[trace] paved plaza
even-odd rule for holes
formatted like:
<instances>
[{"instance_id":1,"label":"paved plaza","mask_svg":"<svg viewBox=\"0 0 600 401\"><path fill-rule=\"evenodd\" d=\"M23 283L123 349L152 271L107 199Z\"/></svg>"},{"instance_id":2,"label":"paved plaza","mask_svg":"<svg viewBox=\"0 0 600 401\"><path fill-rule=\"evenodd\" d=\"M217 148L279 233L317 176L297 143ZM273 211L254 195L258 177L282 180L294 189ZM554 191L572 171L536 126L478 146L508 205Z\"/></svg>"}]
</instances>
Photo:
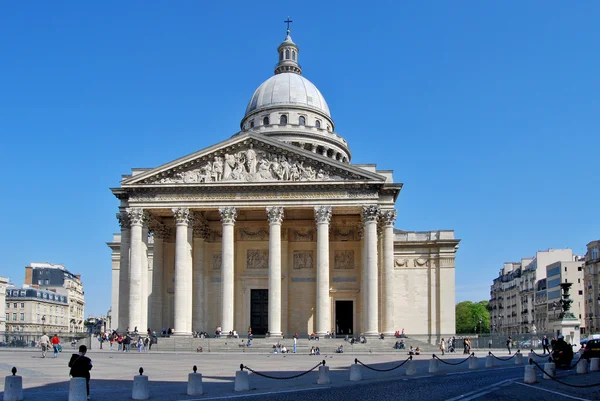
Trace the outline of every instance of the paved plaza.
<instances>
[{"instance_id":1,"label":"paved plaza","mask_svg":"<svg viewBox=\"0 0 600 401\"><path fill-rule=\"evenodd\" d=\"M89 352L94 364L91 384L92 400L131 400L132 380L141 366L149 377L151 399L168 401L202 399L244 398L278 400L311 399L333 400L398 399L398 394L402 393L412 400L432 400L471 399L534 399L539 400L600 399L600 387L589 389L573 389L546 379L533 386L523 385L523 366L515 366L514 361L496 361L494 368L484 369L486 352L478 352L478 370L468 370L468 362L455 366L440 364L440 373L428 374L430 354L415 357L416 375L406 376L404 367L385 373L362 369L363 381L359 383L349 382L349 368L356 356L366 364L382 369L393 367L408 357L404 352L381 354L333 354L317 356L292 354L196 353L129 353L104 351ZM25 400L68 400L68 349L56 359L49 357L42 359L40 352L24 350L1 350L0 355L0 371L9 374L14 365L23 377ZM235 373L241 363L259 372L281 377L290 376L308 370L324 359L331 370L331 385L316 385L317 371L292 380L276 380L250 375L250 393L237 393L233 392ZM203 375L204 396L186 396L186 380L194 364ZM566 381L586 384L600 382L600 373L576 375L570 372L558 374ZM457 362L464 358L462 354L443 357L447 362ZM0 391L4 390L3 380Z\"/></svg>"}]
</instances>

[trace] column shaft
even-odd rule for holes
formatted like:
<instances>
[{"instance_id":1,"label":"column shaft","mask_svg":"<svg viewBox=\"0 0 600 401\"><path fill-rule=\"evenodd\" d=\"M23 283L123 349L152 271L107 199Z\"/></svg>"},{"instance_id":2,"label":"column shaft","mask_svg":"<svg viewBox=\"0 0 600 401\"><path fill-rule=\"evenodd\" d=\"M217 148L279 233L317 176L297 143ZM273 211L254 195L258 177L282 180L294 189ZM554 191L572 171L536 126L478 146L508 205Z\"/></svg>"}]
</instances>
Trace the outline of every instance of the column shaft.
<instances>
[{"instance_id":1,"label":"column shaft","mask_svg":"<svg viewBox=\"0 0 600 401\"><path fill-rule=\"evenodd\" d=\"M155 331L159 332L163 328L162 315L163 291L163 239L159 233L155 232L154 240L153 270L151 308L152 312L150 323L150 328Z\"/></svg>"},{"instance_id":2,"label":"column shaft","mask_svg":"<svg viewBox=\"0 0 600 401\"><path fill-rule=\"evenodd\" d=\"M121 237L119 262L120 266L119 275L118 313L118 318L113 320L113 328L117 328L119 332L123 332L127 328L129 317L129 276L130 242L130 223L127 214L124 212L118 215L119 221L121 225Z\"/></svg>"},{"instance_id":3,"label":"column shaft","mask_svg":"<svg viewBox=\"0 0 600 401\"><path fill-rule=\"evenodd\" d=\"M327 206L315 207L315 214L317 226L317 289L316 310L317 314L316 319L316 334L321 336L325 335L327 331L331 330L330 290L329 267L329 223L331 218L332 208Z\"/></svg>"},{"instance_id":4,"label":"column shaft","mask_svg":"<svg viewBox=\"0 0 600 401\"><path fill-rule=\"evenodd\" d=\"M281 306L282 302L281 293L281 221L283 217L283 207L268 207L267 212L270 225L269 240L269 275L268 279L269 285L268 316L268 325L270 336L281 336Z\"/></svg>"},{"instance_id":5,"label":"column shaft","mask_svg":"<svg viewBox=\"0 0 600 401\"><path fill-rule=\"evenodd\" d=\"M395 331L394 306L394 252L393 225L385 225L383 230L383 279L384 283L383 308L383 318L384 326L382 331L387 335L393 335Z\"/></svg>"},{"instance_id":6,"label":"column shaft","mask_svg":"<svg viewBox=\"0 0 600 401\"><path fill-rule=\"evenodd\" d=\"M192 326L194 331L208 331L208 329L204 323L204 295L205 297L204 288L204 267L205 241L203 237L198 238L194 238L193 249L193 289L192 293L193 301L193 322Z\"/></svg>"},{"instance_id":7,"label":"column shaft","mask_svg":"<svg viewBox=\"0 0 600 401\"><path fill-rule=\"evenodd\" d=\"M361 265L361 285L360 289L361 293L361 306L362 310L361 317L361 332L366 332L367 322L367 252L368 254L366 237L363 226L362 250Z\"/></svg>"},{"instance_id":8,"label":"column shaft","mask_svg":"<svg viewBox=\"0 0 600 401\"><path fill-rule=\"evenodd\" d=\"M365 223L365 234L367 245L367 269L366 274L367 300L366 304L367 308L366 325L365 335L373 336L377 336L379 332L378 329L378 268L377 270L378 255L377 220L379 212L379 208L373 206L363 207L363 215Z\"/></svg>"},{"instance_id":9,"label":"column shaft","mask_svg":"<svg viewBox=\"0 0 600 401\"><path fill-rule=\"evenodd\" d=\"M149 290L148 286L149 278L148 243L148 228L145 223L142 228L142 236L141 257L142 261L141 280L141 308L140 321L138 329L141 332L146 332L148 325L148 302Z\"/></svg>"}]
</instances>

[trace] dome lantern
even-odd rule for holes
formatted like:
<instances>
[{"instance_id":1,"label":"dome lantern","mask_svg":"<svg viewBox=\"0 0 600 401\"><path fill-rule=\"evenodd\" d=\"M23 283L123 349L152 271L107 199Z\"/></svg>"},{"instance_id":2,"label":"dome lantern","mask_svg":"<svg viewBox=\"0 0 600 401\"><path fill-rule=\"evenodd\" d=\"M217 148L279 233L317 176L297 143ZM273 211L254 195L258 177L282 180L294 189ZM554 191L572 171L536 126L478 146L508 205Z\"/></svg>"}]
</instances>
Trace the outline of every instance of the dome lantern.
<instances>
[{"instance_id":1,"label":"dome lantern","mask_svg":"<svg viewBox=\"0 0 600 401\"><path fill-rule=\"evenodd\" d=\"M283 22L287 23L286 39L278 46L279 61L275 68L274 72L275 74L288 73L295 73L301 75L302 71L298 61L299 47L292 41L290 34L290 28L289 24L292 22L288 16L288 19Z\"/></svg>"}]
</instances>

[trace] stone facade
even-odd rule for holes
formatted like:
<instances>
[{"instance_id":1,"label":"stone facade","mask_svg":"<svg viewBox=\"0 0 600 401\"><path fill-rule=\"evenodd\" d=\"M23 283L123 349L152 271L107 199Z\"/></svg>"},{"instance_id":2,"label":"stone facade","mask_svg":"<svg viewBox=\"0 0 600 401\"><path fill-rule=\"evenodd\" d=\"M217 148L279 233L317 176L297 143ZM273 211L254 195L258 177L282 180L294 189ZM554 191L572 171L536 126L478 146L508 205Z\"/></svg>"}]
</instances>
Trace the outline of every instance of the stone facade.
<instances>
[{"instance_id":1,"label":"stone facade","mask_svg":"<svg viewBox=\"0 0 600 401\"><path fill-rule=\"evenodd\" d=\"M111 190L120 202L117 217L122 230L108 244L112 251L112 306L113 328L121 330L174 328L175 333L185 335L198 331L213 332L218 325L225 331L245 332L248 327L277 336L293 333L342 334L364 333L372 336L404 329L406 333L429 335L454 334L455 253L459 242L452 231L410 232L394 229L396 217L395 202L402 188L389 170L378 170L375 165L352 165L348 143L337 134L326 103L314 85L301 76L296 56L298 49L288 34L279 52L281 58L276 72L280 85L263 84L253 96L241 124L242 131L213 146L152 169L136 169Z\"/></svg>"},{"instance_id":2,"label":"stone facade","mask_svg":"<svg viewBox=\"0 0 600 401\"><path fill-rule=\"evenodd\" d=\"M8 278L0 277L0 332L4 332L6 329L6 322L10 316L6 315L6 309L8 305L5 302L6 295L5 291L8 285Z\"/></svg>"},{"instance_id":3,"label":"stone facade","mask_svg":"<svg viewBox=\"0 0 600 401\"><path fill-rule=\"evenodd\" d=\"M9 287L5 290L6 298L6 333L41 333L45 332L50 333L64 333L69 332L69 304L67 296L51 291L24 286L23 288Z\"/></svg>"},{"instance_id":4,"label":"stone facade","mask_svg":"<svg viewBox=\"0 0 600 401\"><path fill-rule=\"evenodd\" d=\"M584 272L584 290L585 298L584 303L585 317L582 317L582 321L585 319L589 325L591 332L596 333L600 332L600 284L599 280L600 264L600 239L587 244L587 253L585 257Z\"/></svg>"}]
</instances>

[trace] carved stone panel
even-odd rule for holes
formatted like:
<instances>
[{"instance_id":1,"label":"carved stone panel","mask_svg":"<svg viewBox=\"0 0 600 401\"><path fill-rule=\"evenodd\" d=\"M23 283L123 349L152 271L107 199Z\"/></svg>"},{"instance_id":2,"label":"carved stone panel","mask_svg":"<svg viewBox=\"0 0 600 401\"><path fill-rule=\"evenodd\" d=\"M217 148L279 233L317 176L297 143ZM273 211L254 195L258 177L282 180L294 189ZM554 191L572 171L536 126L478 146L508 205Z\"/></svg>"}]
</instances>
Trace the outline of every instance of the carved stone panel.
<instances>
[{"instance_id":1,"label":"carved stone panel","mask_svg":"<svg viewBox=\"0 0 600 401\"><path fill-rule=\"evenodd\" d=\"M314 264L313 263L314 260L313 255L313 251L294 251L293 256L293 269L299 270L302 269L313 269Z\"/></svg>"},{"instance_id":2,"label":"carved stone panel","mask_svg":"<svg viewBox=\"0 0 600 401\"><path fill-rule=\"evenodd\" d=\"M268 249L248 249L247 252L246 264L246 268L250 270L253 269L267 269L269 261L269 254Z\"/></svg>"},{"instance_id":3,"label":"carved stone panel","mask_svg":"<svg viewBox=\"0 0 600 401\"><path fill-rule=\"evenodd\" d=\"M313 229L290 229L289 235L290 237L290 241L299 242L312 242L314 241L315 233Z\"/></svg>"},{"instance_id":4,"label":"carved stone panel","mask_svg":"<svg viewBox=\"0 0 600 401\"><path fill-rule=\"evenodd\" d=\"M354 269L355 264L354 263L354 250L336 250L334 254L334 270L347 270Z\"/></svg>"},{"instance_id":5,"label":"carved stone panel","mask_svg":"<svg viewBox=\"0 0 600 401\"><path fill-rule=\"evenodd\" d=\"M240 228L238 232L238 236L239 240L254 241L267 241L269 238L269 230L264 228L254 228L256 229L248 228Z\"/></svg>"},{"instance_id":6,"label":"carved stone panel","mask_svg":"<svg viewBox=\"0 0 600 401\"><path fill-rule=\"evenodd\" d=\"M214 253L212 258L213 264L212 266L213 270L221 270L222 262L222 253L220 252L216 252L218 253Z\"/></svg>"},{"instance_id":7,"label":"carved stone panel","mask_svg":"<svg viewBox=\"0 0 600 401\"><path fill-rule=\"evenodd\" d=\"M355 241L359 240L358 231L355 227L335 226L333 229L333 234L332 236L334 241Z\"/></svg>"}]
</instances>

